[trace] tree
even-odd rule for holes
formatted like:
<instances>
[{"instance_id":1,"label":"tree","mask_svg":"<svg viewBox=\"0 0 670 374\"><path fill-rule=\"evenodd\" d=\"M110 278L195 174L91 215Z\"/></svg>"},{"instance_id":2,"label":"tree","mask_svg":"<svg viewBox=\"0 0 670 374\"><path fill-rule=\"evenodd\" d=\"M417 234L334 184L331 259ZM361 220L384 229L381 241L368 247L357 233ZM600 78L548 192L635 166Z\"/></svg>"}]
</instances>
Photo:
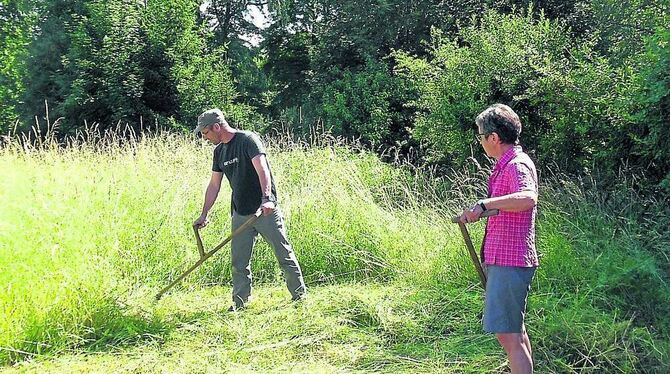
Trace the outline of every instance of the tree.
<instances>
[{"instance_id":1,"label":"tree","mask_svg":"<svg viewBox=\"0 0 670 374\"><path fill-rule=\"evenodd\" d=\"M45 117L46 112L45 101L49 103L50 108L57 109L51 118L58 118L62 116L58 109L68 96L71 85L78 75L77 71L65 67L65 58L71 45L71 39L69 33L76 29L81 19L89 14L83 1L73 0L52 2L39 0L34 2L35 12L40 15L36 22L36 26L25 56L26 73L23 77L23 84L25 88L21 98L23 102L21 109L23 127L30 126L33 122L34 117L41 119Z\"/></svg>"},{"instance_id":2,"label":"tree","mask_svg":"<svg viewBox=\"0 0 670 374\"><path fill-rule=\"evenodd\" d=\"M552 133L552 127L561 122L553 116L553 111L546 112L540 109L545 105L544 96L553 90L561 90L563 77L569 72L569 62L564 57L570 53L571 42L567 31L559 24L542 17L535 21L531 12L524 16L505 15L489 10L477 23L460 30L458 36L450 37L438 30L434 30L430 59L415 57L405 52L396 53L398 73L419 90L420 96L414 104L419 113L414 134L417 139L431 145L434 161L440 160L460 165L472 153L467 152L474 143L474 117L489 105L496 102L508 104L518 112L525 124L523 142L531 149L538 149L543 141L551 145L547 155L557 152L577 157L583 150L575 141L576 135L569 131L560 131L559 136L568 135L570 139L549 141L546 135Z\"/></svg>"},{"instance_id":3,"label":"tree","mask_svg":"<svg viewBox=\"0 0 670 374\"><path fill-rule=\"evenodd\" d=\"M144 88L144 73L142 68L147 42L142 30L141 8L135 0L98 0L87 4L88 16L80 20L76 28L70 33L71 46L64 60L65 69L78 72L69 89L69 94L58 110L71 126L78 127L85 121L97 121L102 128L119 123L139 126L141 116L148 117L147 109L142 100Z\"/></svg>"},{"instance_id":4,"label":"tree","mask_svg":"<svg viewBox=\"0 0 670 374\"><path fill-rule=\"evenodd\" d=\"M24 89L22 78L26 70L24 57L29 40L32 27L35 21L34 16L25 2L14 0L1 0L0 5L0 133L4 133L14 126L19 117L19 112L20 98Z\"/></svg>"},{"instance_id":5,"label":"tree","mask_svg":"<svg viewBox=\"0 0 670 374\"><path fill-rule=\"evenodd\" d=\"M470 17L468 11L481 9L486 6L485 2L423 0L410 2L397 0L345 1L322 0L297 0L268 3L273 25L264 31L265 41L262 45L268 54L267 72L276 92L272 113L276 115L304 107L306 115L311 121L323 119L344 135L365 138L392 144L406 137L406 129L411 127L411 113L401 104L407 97L407 92L390 86L399 83L391 77L394 61L386 59L392 51L400 49L419 55L425 55L425 41L429 40L431 27L455 28L459 21ZM365 86L366 82L384 91L376 92ZM362 124L374 118L375 124ZM367 135L365 131L372 128L376 129ZM365 109L364 105L372 105L376 107ZM400 139L392 139L396 134Z\"/></svg>"},{"instance_id":6,"label":"tree","mask_svg":"<svg viewBox=\"0 0 670 374\"><path fill-rule=\"evenodd\" d=\"M368 144L402 147L408 139L408 135L405 125L411 121L411 114L404 110L403 103L407 101L412 93L406 89L401 79L392 75L391 69L385 64L370 60L362 71L354 72L347 70L341 72L341 78L334 81L318 90L322 99L322 105L317 113L322 119L325 126L332 129L335 134L351 138L359 138Z\"/></svg>"},{"instance_id":7,"label":"tree","mask_svg":"<svg viewBox=\"0 0 670 374\"><path fill-rule=\"evenodd\" d=\"M52 121L58 117L61 133L72 133L87 123L97 123L102 129L119 123L139 127L140 123L152 124L156 121L169 126L181 127L180 123L192 123L199 112L211 106L221 106L240 117L253 118L251 107L234 104L237 95L225 56L226 49L208 44L212 39L204 24L198 20L198 3L191 0L155 0L143 5L134 0L70 1L40 2L38 9L42 15L35 34L31 41L26 61L27 71L23 80L27 88L24 97L24 122L37 113L41 118L44 114L44 101L48 100Z\"/></svg>"},{"instance_id":8,"label":"tree","mask_svg":"<svg viewBox=\"0 0 670 374\"><path fill-rule=\"evenodd\" d=\"M274 26L265 32L265 38L262 45L268 57L264 65L264 73L271 78L270 84L274 84L277 93L271 104L275 112L270 112L276 116L282 109L301 106L312 90L309 81L311 63L309 50L311 37L307 32L291 33L279 27Z\"/></svg>"},{"instance_id":9,"label":"tree","mask_svg":"<svg viewBox=\"0 0 670 374\"><path fill-rule=\"evenodd\" d=\"M253 35L258 33L258 29L250 20L245 17L248 13L251 6L262 8L268 2L260 0L213 0L206 3L207 5L204 9L204 19L207 24L210 25L213 32L213 44L217 46L226 46L231 43L235 44L239 44L241 40L241 36L248 35Z\"/></svg>"},{"instance_id":10,"label":"tree","mask_svg":"<svg viewBox=\"0 0 670 374\"><path fill-rule=\"evenodd\" d=\"M656 28L663 25L670 26L668 14L670 13L670 3L666 0L590 0L583 6L587 9L584 18L591 26L589 32L594 34L596 42L596 50L605 55L610 56L613 63L623 65L630 63L629 58L638 54L643 53L645 44L644 39L654 34Z\"/></svg>"},{"instance_id":11,"label":"tree","mask_svg":"<svg viewBox=\"0 0 670 374\"><path fill-rule=\"evenodd\" d=\"M642 88L637 99L642 103L642 109L638 114L638 126L647 129L639 139L637 153L643 157L641 161L647 168L647 173L654 182L659 181L661 187L670 193L670 151L666 142L670 135L670 78L670 28L660 27L653 36L648 38L646 45L646 52L643 57L645 61L641 77Z\"/></svg>"}]
</instances>

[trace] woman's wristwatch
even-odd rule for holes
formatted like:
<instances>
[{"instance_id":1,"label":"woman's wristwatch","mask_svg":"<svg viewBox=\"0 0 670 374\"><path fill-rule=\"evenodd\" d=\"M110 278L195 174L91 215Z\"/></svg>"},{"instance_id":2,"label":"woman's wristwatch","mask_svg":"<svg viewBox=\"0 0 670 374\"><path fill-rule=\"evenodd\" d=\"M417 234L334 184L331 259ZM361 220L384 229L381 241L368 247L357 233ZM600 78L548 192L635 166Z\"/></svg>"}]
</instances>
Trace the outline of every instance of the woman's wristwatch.
<instances>
[{"instance_id":1,"label":"woman's wristwatch","mask_svg":"<svg viewBox=\"0 0 670 374\"><path fill-rule=\"evenodd\" d=\"M477 202L477 206L478 204L482 210L482 212L485 212L487 209L483 201L484 200L480 200Z\"/></svg>"}]
</instances>

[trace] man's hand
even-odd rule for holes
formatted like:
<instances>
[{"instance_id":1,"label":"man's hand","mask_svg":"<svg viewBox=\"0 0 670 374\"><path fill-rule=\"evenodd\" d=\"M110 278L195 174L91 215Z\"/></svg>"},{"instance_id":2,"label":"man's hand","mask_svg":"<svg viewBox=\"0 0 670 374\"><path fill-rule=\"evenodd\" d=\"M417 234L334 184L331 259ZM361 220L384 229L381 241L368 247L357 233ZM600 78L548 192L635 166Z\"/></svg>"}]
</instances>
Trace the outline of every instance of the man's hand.
<instances>
[{"instance_id":1,"label":"man's hand","mask_svg":"<svg viewBox=\"0 0 670 374\"><path fill-rule=\"evenodd\" d=\"M202 215L194 222L194 226L195 226L199 229L204 227L209 223L207 217L207 215Z\"/></svg>"},{"instance_id":2,"label":"man's hand","mask_svg":"<svg viewBox=\"0 0 670 374\"><path fill-rule=\"evenodd\" d=\"M264 216L268 216L268 215L272 214L275 208L276 207L274 202L270 201L263 203L261 206L262 211Z\"/></svg>"},{"instance_id":3,"label":"man's hand","mask_svg":"<svg viewBox=\"0 0 670 374\"><path fill-rule=\"evenodd\" d=\"M464 223L468 223L477 222L483 212L483 210L479 204L475 204L474 206L469 209L464 210L460 218L460 222Z\"/></svg>"}]
</instances>

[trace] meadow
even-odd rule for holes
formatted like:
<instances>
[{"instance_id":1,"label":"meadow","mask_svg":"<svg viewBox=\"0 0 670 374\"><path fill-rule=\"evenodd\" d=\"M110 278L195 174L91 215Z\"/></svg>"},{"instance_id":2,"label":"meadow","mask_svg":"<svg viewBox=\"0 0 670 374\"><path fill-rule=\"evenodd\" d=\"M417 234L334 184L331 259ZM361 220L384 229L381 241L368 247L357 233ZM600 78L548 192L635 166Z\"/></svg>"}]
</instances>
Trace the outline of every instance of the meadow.
<instances>
[{"instance_id":1,"label":"meadow","mask_svg":"<svg viewBox=\"0 0 670 374\"><path fill-rule=\"evenodd\" d=\"M394 372L420 373L506 372L505 357L494 338L481 332L482 292L457 226L449 220L484 193L489 166L476 164L442 175L402 163L382 163L376 155L329 138L304 141L269 139L269 155L290 237L303 270L310 294L304 302L291 303L272 252L264 241L258 241L253 260L255 298L247 311L229 314L230 270L226 247L157 302L153 295L199 258L190 224L198 217L210 172L212 146L185 135L163 132L144 136L82 134L62 145L50 138L35 143L7 137L0 149L0 363L7 372ZM537 240L541 266L532 285L527 322L538 372L666 372L670 371L670 288L668 284L668 244L663 218L640 225L635 212L653 202L624 187L604 193L595 180L545 172L542 176ZM229 233L229 190L226 184L201 236L209 249ZM475 244L482 240L483 223L469 225Z\"/></svg>"}]
</instances>

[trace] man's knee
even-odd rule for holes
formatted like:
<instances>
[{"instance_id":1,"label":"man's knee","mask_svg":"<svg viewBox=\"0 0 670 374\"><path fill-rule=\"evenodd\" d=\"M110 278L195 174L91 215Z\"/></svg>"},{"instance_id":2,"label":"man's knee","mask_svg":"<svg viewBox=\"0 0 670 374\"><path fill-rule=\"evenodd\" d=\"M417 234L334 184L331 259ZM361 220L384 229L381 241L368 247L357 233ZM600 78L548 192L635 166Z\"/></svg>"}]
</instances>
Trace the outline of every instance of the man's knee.
<instances>
[{"instance_id":1,"label":"man's knee","mask_svg":"<svg viewBox=\"0 0 670 374\"><path fill-rule=\"evenodd\" d=\"M250 264L246 263L232 263L231 266L232 273L235 275L242 275L246 276L250 275L251 271L251 269Z\"/></svg>"}]
</instances>

